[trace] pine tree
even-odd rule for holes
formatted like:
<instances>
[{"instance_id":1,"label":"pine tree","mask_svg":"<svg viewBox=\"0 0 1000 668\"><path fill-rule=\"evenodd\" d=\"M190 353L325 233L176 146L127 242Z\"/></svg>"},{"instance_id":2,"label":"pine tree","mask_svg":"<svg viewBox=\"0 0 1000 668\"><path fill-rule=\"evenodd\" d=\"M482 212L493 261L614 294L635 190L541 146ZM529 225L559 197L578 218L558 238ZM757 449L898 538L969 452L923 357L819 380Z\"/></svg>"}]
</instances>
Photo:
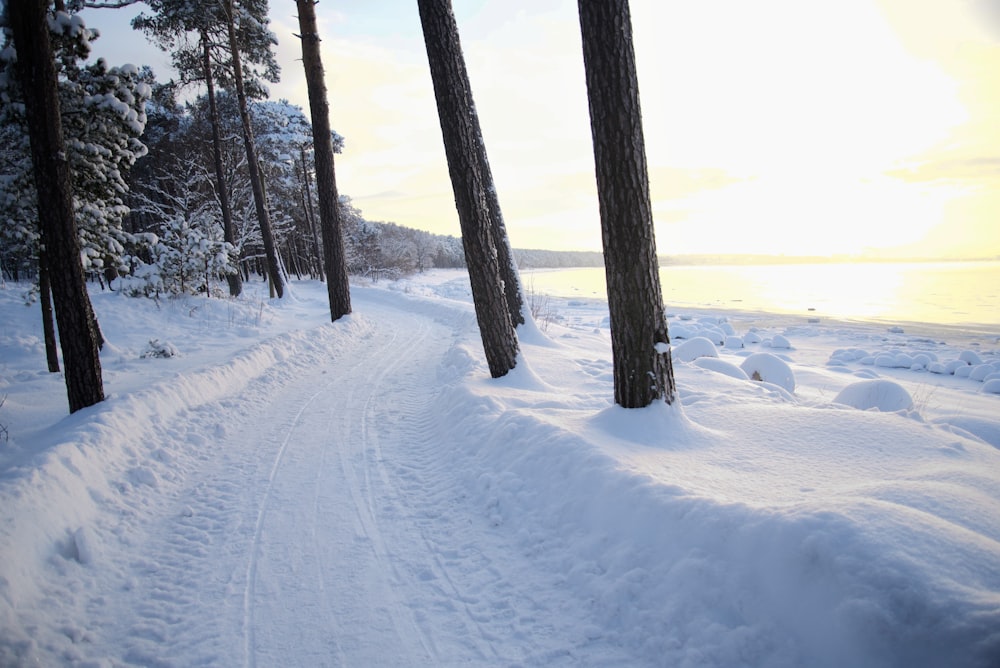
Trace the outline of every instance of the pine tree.
<instances>
[{"instance_id":1,"label":"pine tree","mask_svg":"<svg viewBox=\"0 0 1000 668\"><path fill-rule=\"evenodd\" d=\"M491 213L489 193L492 187L484 159L483 142L455 19L449 0L418 0L418 4L446 154L459 218L477 318L491 375L495 378L506 375L517 363L519 347L504 288L497 246L507 241L494 238L498 227Z\"/></svg>"},{"instance_id":2,"label":"pine tree","mask_svg":"<svg viewBox=\"0 0 1000 668\"><path fill-rule=\"evenodd\" d=\"M97 36L76 16L57 11L55 22L61 29L50 40L57 70L60 115L70 168L74 208L85 272L93 273L124 268L124 258L133 240L121 225L129 210L126 199L129 188L127 177L134 163L147 152L140 139L146 125L145 104L151 92L148 82L152 75L133 66L111 67L102 59L88 65L80 64L90 53L90 42ZM0 58L0 132L5 140L5 174L0 183L0 200L4 205L4 217L0 235L33 257L37 256L38 231L35 224L37 201L32 182L26 128L28 121L22 101L23 92L16 79L9 76L13 67L12 57Z\"/></svg>"},{"instance_id":3,"label":"pine tree","mask_svg":"<svg viewBox=\"0 0 1000 668\"><path fill-rule=\"evenodd\" d=\"M321 228L324 247L325 269L331 317L334 321L351 312L351 306L344 240L340 222L334 160L334 149L329 117L329 107L324 79L324 71L319 48L320 39L317 28L313 0L296 0L301 34L304 72L306 76L312 121L313 139Z\"/></svg>"},{"instance_id":4,"label":"pine tree","mask_svg":"<svg viewBox=\"0 0 1000 668\"><path fill-rule=\"evenodd\" d=\"M62 126L57 75L51 42L47 4L40 0L26 0L8 4L7 11L17 55L16 70L23 94L35 176L41 237L49 267L58 267L58 271L52 272L52 293L63 355L69 408L73 412L103 401L104 395L95 319L86 288L76 227L69 167ZM75 30L73 21L64 13L57 13L52 24L55 31L63 34Z\"/></svg>"},{"instance_id":5,"label":"pine tree","mask_svg":"<svg viewBox=\"0 0 1000 668\"><path fill-rule=\"evenodd\" d=\"M676 391L658 268L628 0L578 0L599 199L612 337L615 402L625 408L644 407L656 401L674 402Z\"/></svg>"},{"instance_id":6,"label":"pine tree","mask_svg":"<svg viewBox=\"0 0 1000 668\"><path fill-rule=\"evenodd\" d=\"M285 287L285 277L279 260L274 238L251 122L246 81L243 74L242 50L251 50L269 57L276 72L277 66L270 48L277 41L267 29L267 0L247 0L238 4L233 0L221 0L225 15L232 69L233 84L237 97L247 161L256 213L266 254L268 273L272 288L278 298L283 298ZM247 41L248 35L256 37L254 41Z\"/></svg>"},{"instance_id":7,"label":"pine tree","mask_svg":"<svg viewBox=\"0 0 1000 668\"><path fill-rule=\"evenodd\" d=\"M249 100L266 97L265 81L277 81L278 67L272 49L277 40L267 28L267 2L263 0L247 0L236 3L231 0L149 0L151 14L142 14L133 21L133 26L151 36L161 48L172 52L172 60L184 83L202 81L206 85L212 125L213 164L225 238L234 248L239 248L230 195L225 179L216 85L236 94L247 165L262 242L267 258L268 273L278 297L284 293L284 277L278 257L250 120ZM230 277L230 294L239 294L238 277Z\"/></svg>"}]
</instances>

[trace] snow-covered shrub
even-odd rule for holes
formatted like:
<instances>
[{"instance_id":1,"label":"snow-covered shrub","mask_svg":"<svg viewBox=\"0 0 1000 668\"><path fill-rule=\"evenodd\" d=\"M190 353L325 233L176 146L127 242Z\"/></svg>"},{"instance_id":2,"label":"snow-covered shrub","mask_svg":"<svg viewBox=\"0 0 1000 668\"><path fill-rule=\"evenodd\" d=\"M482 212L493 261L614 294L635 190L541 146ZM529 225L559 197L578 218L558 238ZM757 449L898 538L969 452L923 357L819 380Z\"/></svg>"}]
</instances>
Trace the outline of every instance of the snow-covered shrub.
<instances>
[{"instance_id":1,"label":"snow-covered shrub","mask_svg":"<svg viewBox=\"0 0 1000 668\"><path fill-rule=\"evenodd\" d=\"M140 265L134 273L136 277L144 279L147 294L157 294L162 291L172 294L211 294L214 281L227 274L236 271L233 261L234 253L232 246L221 239L221 227L207 216L192 220L179 215L163 223L155 243L150 246L150 256L153 260L145 266Z\"/></svg>"},{"instance_id":2,"label":"snow-covered shrub","mask_svg":"<svg viewBox=\"0 0 1000 668\"><path fill-rule=\"evenodd\" d=\"M774 336L770 340L770 347L777 349L781 349L786 350L792 348L791 344L788 338L779 334Z\"/></svg>"},{"instance_id":3,"label":"snow-covered shrub","mask_svg":"<svg viewBox=\"0 0 1000 668\"><path fill-rule=\"evenodd\" d=\"M852 407L861 410L870 410L874 409L885 412L892 412L902 410L910 410L913 406L913 400L907 390L897 383L887 379L873 379L860 381L847 386L835 397L834 402Z\"/></svg>"},{"instance_id":4,"label":"snow-covered shrub","mask_svg":"<svg viewBox=\"0 0 1000 668\"><path fill-rule=\"evenodd\" d=\"M176 347L169 343L158 339L151 339L146 350L139 356L142 358L171 358L177 356L179 352Z\"/></svg>"},{"instance_id":5,"label":"snow-covered shrub","mask_svg":"<svg viewBox=\"0 0 1000 668\"><path fill-rule=\"evenodd\" d=\"M742 349L744 346L744 342L741 336L731 335L726 337L724 345L726 348L737 349Z\"/></svg>"},{"instance_id":6,"label":"snow-covered shrub","mask_svg":"<svg viewBox=\"0 0 1000 668\"><path fill-rule=\"evenodd\" d=\"M687 340L674 347L673 352L673 357L683 362L690 362L701 357L718 357L719 355L714 343L708 338L699 336Z\"/></svg>"},{"instance_id":7,"label":"snow-covered shrub","mask_svg":"<svg viewBox=\"0 0 1000 668\"><path fill-rule=\"evenodd\" d=\"M761 352L752 354L741 363L740 367L751 380L760 381L775 384L790 392L794 392L795 382L794 375L789 365L777 356L770 353Z\"/></svg>"},{"instance_id":8,"label":"snow-covered shrub","mask_svg":"<svg viewBox=\"0 0 1000 668\"><path fill-rule=\"evenodd\" d=\"M749 380L748 376L741 368L731 363L718 358L706 357L702 357L695 360L694 364L699 367L706 369L741 380Z\"/></svg>"},{"instance_id":9,"label":"snow-covered shrub","mask_svg":"<svg viewBox=\"0 0 1000 668\"><path fill-rule=\"evenodd\" d=\"M987 378L986 377L995 372L995 370L991 364L980 364L972 368L968 377L972 380L983 381Z\"/></svg>"},{"instance_id":10,"label":"snow-covered shrub","mask_svg":"<svg viewBox=\"0 0 1000 668\"><path fill-rule=\"evenodd\" d=\"M959 359L964 362L970 365L976 366L977 365L982 364L982 360L980 356L975 351L969 350L965 350L960 354Z\"/></svg>"}]
</instances>

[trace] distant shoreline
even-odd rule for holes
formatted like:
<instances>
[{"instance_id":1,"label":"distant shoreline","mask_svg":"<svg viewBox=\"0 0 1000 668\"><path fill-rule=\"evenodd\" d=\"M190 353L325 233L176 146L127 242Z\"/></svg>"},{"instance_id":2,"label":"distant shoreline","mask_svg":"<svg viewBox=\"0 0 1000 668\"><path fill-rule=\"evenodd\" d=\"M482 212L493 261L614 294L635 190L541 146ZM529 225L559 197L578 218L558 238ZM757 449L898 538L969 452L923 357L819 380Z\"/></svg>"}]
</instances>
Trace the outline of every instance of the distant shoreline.
<instances>
[{"instance_id":1,"label":"distant shoreline","mask_svg":"<svg viewBox=\"0 0 1000 668\"><path fill-rule=\"evenodd\" d=\"M1000 261L1000 256L972 258L933 258L925 257L891 258L841 255L829 256L808 256L716 254L698 254L694 255L660 255L658 259L661 266L741 266L770 265L875 263L886 264L990 263ZM514 254L520 269L549 269L603 267L603 254L596 251L558 251L539 249L514 249Z\"/></svg>"}]
</instances>

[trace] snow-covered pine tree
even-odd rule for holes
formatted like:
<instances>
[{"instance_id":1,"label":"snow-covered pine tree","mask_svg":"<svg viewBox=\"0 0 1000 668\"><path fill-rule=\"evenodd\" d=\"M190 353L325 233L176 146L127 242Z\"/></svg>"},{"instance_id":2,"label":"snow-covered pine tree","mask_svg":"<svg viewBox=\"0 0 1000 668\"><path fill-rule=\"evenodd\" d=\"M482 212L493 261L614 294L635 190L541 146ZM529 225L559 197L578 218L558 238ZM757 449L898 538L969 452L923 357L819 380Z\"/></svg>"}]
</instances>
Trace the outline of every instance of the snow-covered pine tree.
<instances>
[{"instance_id":1,"label":"snow-covered pine tree","mask_svg":"<svg viewBox=\"0 0 1000 668\"><path fill-rule=\"evenodd\" d=\"M90 65L83 64L90 51L90 42L98 37L97 31L89 29L78 16L56 11L49 22L59 82L59 97L63 131L72 178L73 201L85 272L92 273L124 268L124 259L133 240L122 228L122 222L129 210L125 199L129 189L127 178L130 168L147 150L140 140L146 121L144 106L150 95L152 74L129 64L111 68L102 58ZM23 94L13 71L16 55L9 30L4 29L4 48L0 53L0 136L3 140L3 175L0 179L0 202L3 206L0 234L6 252L23 259L29 257L36 260L38 252L37 199L32 181Z\"/></svg>"},{"instance_id":2,"label":"snow-covered pine tree","mask_svg":"<svg viewBox=\"0 0 1000 668\"><path fill-rule=\"evenodd\" d=\"M236 248L241 248L238 229L240 216L235 203L236 194L227 189L220 125L222 121L216 98L218 88L234 93L239 101L236 109L246 152L246 168L252 185L251 192L259 230L256 234L264 248L269 272L279 297L284 291L284 280L277 254L270 212L267 206L263 182L259 175L257 151L249 121L249 102L267 97L266 82L277 82L279 69L272 50L277 40L268 27L268 4L265 0L147 0L152 13L139 15L132 25L151 36L160 48L171 53L173 64L183 84L198 82L206 85L213 132L213 161L216 178L216 191L221 209L226 240ZM233 276L230 282L230 294L237 295L241 289Z\"/></svg>"},{"instance_id":3,"label":"snow-covered pine tree","mask_svg":"<svg viewBox=\"0 0 1000 668\"><path fill-rule=\"evenodd\" d=\"M236 255L229 243L224 240L215 202L211 195L212 177L197 160L180 160L172 163L171 172L158 179L153 179L135 194L136 212L141 215L145 225L150 231L144 258L134 258L136 283L132 287L133 292L147 295L203 293L210 297L215 291L214 282L237 271L233 259Z\"/></svg>"}]
</instances>

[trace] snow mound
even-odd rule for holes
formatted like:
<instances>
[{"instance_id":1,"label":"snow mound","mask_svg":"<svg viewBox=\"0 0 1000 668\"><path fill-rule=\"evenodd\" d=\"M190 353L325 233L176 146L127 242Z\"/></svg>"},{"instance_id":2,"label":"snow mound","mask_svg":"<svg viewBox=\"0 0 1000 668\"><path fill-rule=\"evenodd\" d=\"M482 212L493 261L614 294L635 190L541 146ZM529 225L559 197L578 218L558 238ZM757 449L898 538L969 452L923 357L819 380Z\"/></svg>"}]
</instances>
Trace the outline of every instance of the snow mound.
<instances>
[{"instance_id":1,"label":"snow mound","mask_svg":"<svg viewBox=\"0 0 1000 668\"><path fill-rule=\"evenodd\" d=\"M708 338L701 336L697 336L681 343L676 346L673 351L673 355L675 359L685 362L692 362L696 359L706 357L716 358L719 356L717 350L713 341Z\"/></svg>"},{"instance_id":2,"label":"snow mound","mask_svg":"<svg viewBox=\"0 0 1000 668\"><path fill-rule=\"evenodd\" d=\"M774 384L791 393L795 388L795 379L792 370L788 364L775 355L764 352L752 354L743 361L740 367L750 379Z\"/></svg>"},{"instance_id":3,"label":"snow mound","mask_svg":"<svg viewBox=\"0 0 1000 668\"><path fill-rule=\"evenodd\" d=\"M703 357L693 361L696 366L703 368L741 380L749 380L749 376L739 367L736 365L718 358Z\"/></svg>"},{"instance_id":4,"label":"snow mound","mask_svg":"<svg viewBox=\"0 0 1000 668\"><path fill-rule=\"evenodd\" d=\"M892 412L902 410L910 410L913 406L913 401L908 391L896 382L884 379L872 379L855 382L844 388L834 399L835 403L846 405L861 410L869 410L874 409L884 412Z\"/></svg>"},{"instance_id":5,"label":"snow mound","mask_svg":"<svg viewBox=\"0 0 1000 668\"><path fill-rule=\"evenodd\" d=\"M791 343L788 338L779 334L772 337L770 341L770 347L776 349L780 349L787 350L792 348Z\"/></svg>"}]
</instances>

